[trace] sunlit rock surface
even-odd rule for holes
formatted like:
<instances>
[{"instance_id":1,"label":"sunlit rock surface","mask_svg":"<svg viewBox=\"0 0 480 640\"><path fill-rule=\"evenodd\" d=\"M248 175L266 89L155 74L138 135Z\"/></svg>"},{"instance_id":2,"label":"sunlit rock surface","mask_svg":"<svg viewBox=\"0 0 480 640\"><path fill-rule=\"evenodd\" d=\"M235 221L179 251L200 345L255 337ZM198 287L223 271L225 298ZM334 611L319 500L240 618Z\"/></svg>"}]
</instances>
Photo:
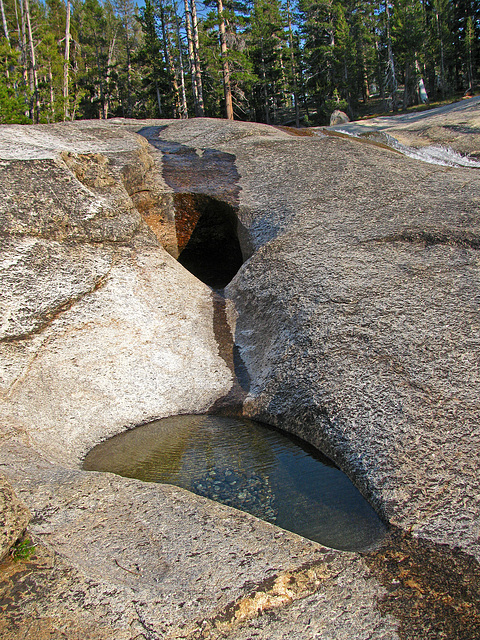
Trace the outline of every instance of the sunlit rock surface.
<instances>
[{"instance_id":1,"label":"sunlit rock surface","mask_svg":"<svg viewBox=\"0 0 480 640\"><path fill-rule=\"evenodd\" d=\"M174 413L201 412L242 399L244 413L300 435L329 454L389 521L432 543L460 549L479 557L478 405L479 303L479 169L431 166L366 141L320 135L300 136L261 125L197 119L186 121L117 121L30 127L0 127L1 221L0 461L2 470L35 516L29 529L38 543L37 556L28 567L32 599L20 601L25 567L3 566L2 598L11 613L0 622L2 637L16 640L34 629L37 637L148 638L324 638L397 638L400 617L418 620L417 638L441 638L443 619L423 596L429 590L427 553L425 583L401 568L397 578L385 578L377 563L355 555L330 551L248 516L177 489L80 471L81 456L96 443L129 426ZM244 263L228 288L221 312L223 330L211 291L174 260L187 232L181 213L199 198L225 203L239 215L238 238ZM453 602L454 625L476 630L475 590L463 589L471 604ZM404 613L375 603L386 593L380 582L404 604ZM431 587L439 603L448 600L446 591ZM400 564L409 556L392 550L392 562ZM468 145L479 145L473 121Z\"/></svg>"},{"instance_id":2,"label":"sunlit rock surface","mask_svg":"<svg viewBox=\"0 0 480 640\"><path fill-rule=\"evenodd\" d=\"M474 158L480 159L480 96L464 99L457 103L432 110L372 118L361 121L346 123L336 126L335 129L339 129L358 135L379 132L393 136L398 142L417 148L424 148L430 146L437 146L448 147L459 153L470 155Z\"/></svg>"},{"instance_id":3,"label":"sunlit rock surface","mask_svg":"<svg viewBox=\"0 0 480 640\"><path fill-rule=\"evenodd\" d=\"M241 177L239 216L256 251L226 290L239 313L234 337L252 384L244 407L248 414L293 431L322 448L345 468L390 521L437 540L479 553L478 503L478 392L479 290L478 270L480 170L432 166L358 140L290 136L283 132L263 136L253 135L247 124L237 125L244 137L222 143L228 125L196 121L168 126L160 135L188 146L198 142L204 147L213 146L236 155L236 166Z\"/></svg>"},{"instance_id":4,"label":"sunlit rock surface","mask_svg":"<svg viewBox=\"0 0 480 640\"><path fill-rule=\"evenodd\" d=\"M41 451L60 461L77 463L93 444L128 426L177 412L204 411L231 387L231 376L218 352L214 335L210 290L185 270L160 246L152 229L147 225L133 197L132 183L141 183L150 200L155 200L167 223L171 207L160 207L171 197L163 181L160 168L154 173L155 154L150 155L145 140L120 128L58 127L18 127L21 144L11 149L7 143L12 129L4 126L0 155L9 159L2 162L0 217L2 226L0 266L2 316L0 322L0 419L10 428L25 429ZM56 158L50 148L65 131L65 140L59 146ZM175 244L160 234L168 250ZM79 156L75 149L88 153ZM175 231L174 219L169 226Z\"/></svg>"}]
</instances>

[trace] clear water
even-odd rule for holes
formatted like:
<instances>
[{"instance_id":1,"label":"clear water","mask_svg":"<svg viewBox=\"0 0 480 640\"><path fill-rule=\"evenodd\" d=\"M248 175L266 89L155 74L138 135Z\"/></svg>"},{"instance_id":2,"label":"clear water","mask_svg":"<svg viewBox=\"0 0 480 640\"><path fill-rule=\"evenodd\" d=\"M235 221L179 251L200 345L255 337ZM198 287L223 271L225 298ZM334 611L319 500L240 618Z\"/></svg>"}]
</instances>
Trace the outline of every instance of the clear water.
<instances>
[{"instance_id":1,"label":"clear water","mask_svg":"<svg viewBox=\"0 0 480 640\"><path fill-rule=\"evenodd\" d=\"M146 481L172 484L254 515L264 520L333 548L344 550L364 550L378 544L385 534L385 527L375 512L343 472L316 450L302 441L288 437L283 433L252 420L203 415L184 415L162 419L123 433L95 447L85 458L84 468L88 470L105 471Z\"/></svg>"}]
</instances>

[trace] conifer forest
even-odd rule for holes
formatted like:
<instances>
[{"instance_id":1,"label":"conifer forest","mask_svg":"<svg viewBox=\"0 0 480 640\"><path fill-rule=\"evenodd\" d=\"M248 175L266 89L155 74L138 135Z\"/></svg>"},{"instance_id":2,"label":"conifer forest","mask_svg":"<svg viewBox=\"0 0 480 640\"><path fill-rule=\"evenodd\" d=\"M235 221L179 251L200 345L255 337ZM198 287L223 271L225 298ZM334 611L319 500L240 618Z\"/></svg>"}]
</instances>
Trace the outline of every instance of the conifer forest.
<instances>
[{"instance_id":1,"label":"conifer forest","mask_svg":"<svg viewBox=\"0 0 480 640\"><path fill-rule=\"evenodd\" d=\"M479 0L205 0L145 0L137 6L133 0L0 0L0 123L48 123L73 119L219 117L293 126L326 124L333 109L342 109L353 119L375 102L383 111L396 112L415 104L437 101L476 92L480 69L480 4Z\"/></svg>"}]
</instances>

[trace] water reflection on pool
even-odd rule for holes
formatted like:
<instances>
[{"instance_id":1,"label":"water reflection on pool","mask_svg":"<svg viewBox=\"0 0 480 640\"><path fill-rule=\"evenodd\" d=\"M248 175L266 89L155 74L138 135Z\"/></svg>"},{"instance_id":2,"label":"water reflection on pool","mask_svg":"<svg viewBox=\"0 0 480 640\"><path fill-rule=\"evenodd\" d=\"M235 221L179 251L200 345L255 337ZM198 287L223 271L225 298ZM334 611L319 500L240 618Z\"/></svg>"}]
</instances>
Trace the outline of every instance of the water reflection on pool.
<instances>
[{"instance_id":1,"label":"water reflection on pool","mask_svg":"<svg viewBox=\"0 0 480 640\"><path fill-rule=\"evenodd\" d=\"M123 433L95 447L85 458L84 469L113 472L122 476L179 486L198 494L247 512L267 521L333 548L344 550L364 550L378 544L385 534L385 527L375 512L343 472L316 450L302 441L259 423L243 418L228 418L205 415L183 415L158 420Z\"/></svg>"}]
</instances>

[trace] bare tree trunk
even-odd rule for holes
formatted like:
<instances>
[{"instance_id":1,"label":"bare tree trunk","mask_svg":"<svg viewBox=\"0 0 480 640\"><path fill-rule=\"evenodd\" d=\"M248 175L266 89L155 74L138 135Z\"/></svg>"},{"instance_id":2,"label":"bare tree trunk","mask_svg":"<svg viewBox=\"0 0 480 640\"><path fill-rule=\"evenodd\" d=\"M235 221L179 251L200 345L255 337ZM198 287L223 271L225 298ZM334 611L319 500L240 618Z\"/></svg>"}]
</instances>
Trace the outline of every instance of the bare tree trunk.
<instances>
[{"instance_id":1,"label":"bare tree trunk","mask_svg":"<svg viewBox=\"0 0 480 640\"><path fill-rule=\"evenodd\" d=\"M402 111L406 111L409 105L409 93L408 86L410 78L410 66L408 62L406 62L405 65L405 70L404 72L405 76L404 87L403 102Z\"/></svg>"},{"instance_id":2,"label":"bare tree trunk","mask_svg":"<svg viewBox=\"0 0 480 640\"><path fill-rule=\"evenodd\" d=\"M392 108L395 113L397 110L397 98L396 94L397 88L397 82L392 48L391 44L390 23L390 17L389 0L385 0L386 21L387 49L387 54L388 58L387 63L387 72L390 76L390 82L392 90L391 96L392 98Z\"/></svg>"},{"instance_id":3,"label":"bare tree trunk","mask_svg":"<svg viewBox=\"0 0 480 640\"><path fill-rule=\"evenodd\" d=\"M172 77L172 83L174 94L174 106L175 116L179 118L183 118L183 113L182 106L180 98L180 93L175 69L172 58L170 44L168 46L169 51L168 55L169 67L170 73Z\"/></svg>"},{"instance_id":4,"label":"bare tree trunk","mask_svg":"<svg viewBox=\"0 0 480 640\"><path fill-rule=\"evenodd\" d=\"M127 54L127 113L128 117L132 117L131 94L131 59L130 42L127 23L125 23L126 52Z\"/></svg>"},{"instance_id":5,"label":"bare tree trunk","mask_svg":"<svg viewBox=\"0 0 480 640\"><path fill-rule=\"evenodd\" d=\"M475 35L473 21L469 15L467 26L466 42L468 50L468 67L469 89L473 92L474 82L474 76L473 53L472 49L475 42Z\"/></svg>"},{"instance_id":6,"label":"bare tree trunk","mask_svg":"<svg viewBox=\"0 0 480 640\"><path fill-rule=\"evenodd\" d=\"M8 27L5 14L3 0L0 0L0 10L2 15L2 19L5 38L10 46L10 40L9 36Z\"/></svg>"},{"instance_id":7,"label":"bare tree trunk","mask_svg":"<svg viewBox=\"0 0 480 640\"><path fill-rule=\"evenodd\" d=\"M25 87L29 86L32 93L34 89L33 78L33 74L29 68L28 59L27 49L26 22L26 13L25 8L23 2L25 0L19 0L21 16L21 32L22 42L23 64L23 76Z\"/></svg>"},{"instance_id":8,"label":"bare tree trunk","mask_svg":"<svg viewBox=\"0 0 480 640\"><path fill-rule=\"evenodd\" d=\"M27 86L28 78L26 47L26 43L25 26L23 16L23 6L24 5L20 4L21 8L21 21L19 21L17 2L17 0L15 0L15 10L17 26L18 38L18 42L19 48L21 52L22 64L22 75L25 88Z\"/></svg>"},{"instance_id":9,"label":"bare tree trunk","mask_svg":"<svg viewBox=\"0 0 480 640\"><path fill-rule=\"evenodd\" d=\"M295 125L298 129L300 125L300 119L298 99L297 74L295 60L293 44L293 38L291 16L290 8L290 4L289 0L287 0L287 12L289 35L289 43L291 63L291 69L293 81L293 91L295 111Z\"/></svg>"},{"instance_id":10,"label":"bare tree trunk","mask_svg":"<svg viewBox=\"0 0 480 640\"><path fill-rule=\"evenodd\" d=\"M362 74L362 96L365 105L370 97L370 93L368 79L368 75L365 52L364 43L362 40L361 45L361 52Z\"/></svg>"},{"instance_id":11,"label":"bare tree trunk","mask_svg":"<svg viewBox=\"0 0 480 640\"><path fill-rule=\"evenodd\" d=\"M445 94L445 75L444 52L444 48L443 39L441 33L440 23L440 19L437 2L434 3L435 11L435 16L437 28L437 36L439 40L440 48L440 79L441 95L443 100Z\"/></svg>"},{"instance_id":12,"label":"bare tree trunk","mask_svg":"<svg viewBox=\"0 0 480 640\"><path fill-rule=\"evenodd\" d=\"M187 38L188 48L189 63L191 75L192 91L194 99L195 115L199 116L198 109L199 111L198 98L198 93L195 74L195 61L193 40L188 0L184 0L185 16L185 22Z\"/></svg>"},{"instance_id":13,"label":"bare tree trunk","mask_svg":"<svg viewBox=\"0 0 480 640\"><path fill-rule=\"evenodd\" d=\"M70 0L66 0L66 18L65 41L64 70L63 94L64 100L64 122L69 118L69 76L70 54L70 19L71 9Z\"/></svg>"},{"instance_id":14,"label":"bare tree trunk","mask_svg":"<svg viewBox=\"0 0 480 640\"><path fill-rule=\"evenodd\" d=\"M184 119L188 119L188 110L186 97L185 82L185 77L183 61L182 48L179 19L178 17L177 4L176 0L175 1L173 6L174 10L176 27L178 44L179 60L180 81L182 102L181 103L181 117Z\"/></svg>"},{"instance_id":15,"label":"bare tree trunk","mask_svg":"<svg viewBox=\"0 0 480 640\"><path fill-rule=\"evenodd\" d=\"M174 64L171 49L170 35L171 34L167 33L167 58L170 72L172 79L172 83L174 95L174 117L182 118L182 107L179 88L177 80L176 70Z\"/></svg>"},{"instance_id":16,"label":"bare tree trunk","mask_svg":"<svg viewBox=\"0 0 480 640\"><path fill-rule=\"evenodd\" d=\"M227 48L225 24L223 12L223 5L222 0L217 0L219 23L219 28L221 48L221 52L223 71L223 80L227 119L232 120L234 119L233 108L232 93L231 91L230 76L227 53Z\"/></svg>"},{"instance_id":17,"label":"bare tree trunk","mask_svg":"<svg viewBox=\"0 0 480 640\"><path fill-rule=\"evenodd\" d=\"M421 69L416 54L415 56L415 68L417 75L418 79L417 88L419 103L423 104L428 103L428 97L423 78Z\"/></svg>"},{"instance_id":18,"label":"bare tree trunk","mask_svg":"<svg viewBox=\"0 0 480 640\"><path fill-rule=\"evenodd\" d=\"M160 0L159 7L160 5L160 15L164 52L164 56L168 66L172 80L172 84L174 96L174 117L180 117L181 112L179 91L174 67L171 54L169 35L167 31L163 2Z\"/></svg>"},{"instance_id":19,"label":"bare tree trunk","mask_svg":"<svg viewBox=\"0 0 480 640\"><path fill-rule=\"evenodd\" d=\"M264 98L265 120L266 124L270 124L270 117L268 101L268 91L266 79L266 73L264 56L263 39L262 37L261 44L261 59L262 81Z\"/></svg>"},{"instance_id":20,"label":"bare tree trunk","mask_svg":"<svg viewBox=\"0 0 480 640\"><path fill-rule=\"evenodd\" d=\"M388 110L386 107L385 86L385 78L381 58L379 44L378 39L379 38L375 37L376 65L377 80L378 84L378 88L384 111Z\"/></svg>"},{"instance_id":21,"label":"bare tree trunk","mask_svg":"<svg viewBox=\"0 0 480 640\"><path fill-rule=\"evenodd\" d=\"M157 77L155 77L155 85L157 100L159 112L159 116L162 117L162 110L161 97L160 90L159 90Z\"/></svg>"},{"instance_id":22,"label":"bare tree trunk","mask_svg":"<svg viewBox=\"0 0 480 640\"><path fill-rule=\"evenodd\" d=\"M8 27L5 14L3 0L0 0L0 11L2 15L3 26L4 32L5 37L10 48L11 45L9 36ZM8 64L6 64L6 73L7 79L9 78L10 74L10 72Z\"/></svg>"},{"instance_id":23,"label":"bare tree trunk","mask_svg":"<svg viewBox=\"0 0 480 640\"><path fill-rule=\"evenodd\" d=\"M101 65L96 32L94 33L95 47L95 53L97 69L99 80L100 101L101 107L99 114L99 119L106 119L105 110L105 93L103 79L103 75Z\"/></svg>"},{"instance_id":24,"label":"bare tree trunk","mask_svg":"<svg viewBox=\"0 0 480 640\"><path fill-rule=\"evenodd\" d=\"M37 124L39 121L39 116L40 106L38 88L38 79L35 52L32 33L31 24L29 5L28 0L25 0L25 10L29 42L31 59L34 90L35 107L34 108L34 117L32 118Z\"/></svg>"},{"instance_id":25,"label":"bare tree trunk","mask_svg":"<svg viewBox=\"0 0 480 640\"><path fill-rule=\"evenodd\" d=\"M129 0L116 0L115 6L123 28L125 42L126 64L125 70L126 74L126 111L124 100L122 95L122 108L123 114L130 118L132 114L131 76L132 70L131 49L130 30L132 17L131 12L132 7Z\"/></svg>"},{"instance_id":26,"label":"bare tree trunk","mask_svg":"<svg viewBox=\"0 0 480 640\"><path fill-rule=\"evenodd\" d=\"M281 43L278 43L278 56L280 64L280 71L281 75L280 82L281 92L283 104L287 104L288 90L286 78L285 69L282 52ZM288 99L289 106L291 106L291 99ZM281 103L279 106L281 107Z\"/></svg>"},{"instance_id":27,"label":"bare tree trunk","mask_svg":"<svg viewBox=\"0 0 480 640\"><path fill-rule=\"evenodd\" d=\"M105 106L105 119L107 119L109 110L110 102L110 87L111 69L113 60L113 56L115 48L116 38L117 32L117 28L116 28L111 42L109 48L107 63L106 86L107 94L107 98Z\"/></svg>"},{"instance_id":28,"label":"bare tree trunk","mask_svg":"<svg viewBox=\"0 0 480 640\"><path fill-rule=\"evenodd\" d=\"M201 70L198 27L196 7L196 0L190 0L191 10L194 47L195 73L195 77L198 99L198 116L204 116L204 109L203 90Z\"/></svg>"},{"instance_id":29,"label":"bare tree trunk","mask_svg":"<svg viewBox=\"0 0 480 640\"><path fill-rule=\"evenodd\" d=\"M465 33L465 45L467 49L467 55L468 59L467 64L467 70L469 90L473 92L474 82L473 48L475 41L475 30L473 20L471 16L468 16L466 28Z\"/></svg>"},{"instance_id":30,"label":"bare tree trunk","mask_svg":"<svg viewBox=\"0 0 480 640\"><path fill-rule=\"evenodd\" d=\"M50 89L50 102L51 108L52 122L55 122L55 100L53 84L53 77L51 65L51 61L49 61L48 73L48 77Z\"/></svg>"}]
</instances>

